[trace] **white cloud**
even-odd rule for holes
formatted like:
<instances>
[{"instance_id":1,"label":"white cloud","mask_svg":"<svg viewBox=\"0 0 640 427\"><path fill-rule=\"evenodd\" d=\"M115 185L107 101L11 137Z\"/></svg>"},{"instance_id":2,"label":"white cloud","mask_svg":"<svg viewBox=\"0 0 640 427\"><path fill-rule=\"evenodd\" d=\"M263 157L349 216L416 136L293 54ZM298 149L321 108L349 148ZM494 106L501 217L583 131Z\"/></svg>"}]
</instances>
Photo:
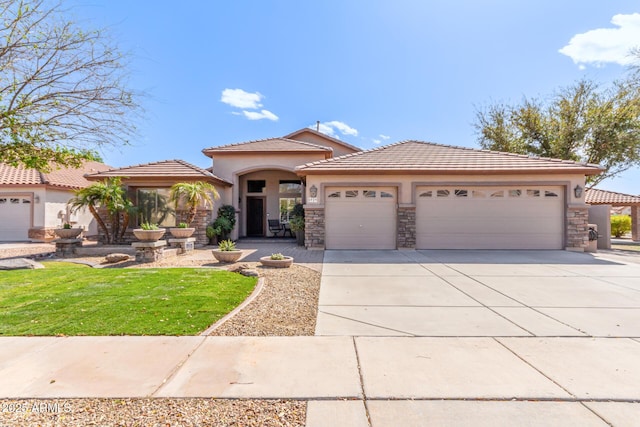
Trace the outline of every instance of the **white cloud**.
<instances>
[{"instance_id":1,"label":"white cloud","mask_svg":"<svg viewBox=\"0 0 640 427\"><path fill-rule=\"evenodd\" d=\"M372 139L372 142L377 145L381 144L382 141L378 139Z\"/></svg>"},{"instance_id":2,"label":"white cloud","mask_svg":"<svg viewBox=\"0 0 640 427\"><path fill-rule=\"evenodd\" d=\"M611 22L616 28L600 28L592 30L573 36L567 45L558 51L570 57L580 68L584 70L584 64L592 64L599 66L605 63L616 63L622 65L628 65L636 60L629 53L640 44L640 13L627 14L629 15L619 14L612 17Z\"/></svg>"},{"instance_id":3,"label":"white cloud","mask_svg":"<svg viewBox=\"0 0 640 427\"><path fill-rule=\"evenodd\" d=\"M390 138L391 137L383 134L380 134L379 137L384 140L389 140Z\"/></svg>"},{"instance_id":4,"label":"white cloud","mask_svg":"<svg viewBox=\"0 0 640 427\"><path fill-rule=\"evenodd\" d=\"M246 92L241 89L225 89L222 91L221 102L237 108L246 109L257 109L263 106L260 101L265 97L258 92L252 93Z\"/></svg>"},{"instance_id":5,"label":"white cloud","mask_svg":"<svg viewBox=\"0 0 640 427\"><path fill-rule=\"evenodd\" d=\"M357 129L351 127L345 123L338 121L328 121L330 122L319 123L319 131L327 135L338 138L338 132L343 135L355 136L359 135ZM315 129L317 125L313 125L309 128Z\"/></svg>"},{"instance_id":6,"label":"white cloud","mask_svg":"<svg viewBox=\"0 0 640 427\"><path fill-rule=\"evenodd\" d=\"M269 111L264 109L258 112L256 111L249 111L243 110L243 112L244 116L250 120L258 120L267 119L272 121L276 121L279 119L276 115Z\"/></svg>"}]
</instances>

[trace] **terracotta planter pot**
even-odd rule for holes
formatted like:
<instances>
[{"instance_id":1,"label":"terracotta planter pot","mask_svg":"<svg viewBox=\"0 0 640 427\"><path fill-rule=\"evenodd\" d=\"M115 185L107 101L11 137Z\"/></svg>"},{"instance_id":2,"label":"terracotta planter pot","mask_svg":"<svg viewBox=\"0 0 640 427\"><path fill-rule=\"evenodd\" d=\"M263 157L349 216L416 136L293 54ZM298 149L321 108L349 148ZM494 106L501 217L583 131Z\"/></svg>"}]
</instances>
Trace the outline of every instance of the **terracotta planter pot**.
<instances>
[{"instance_id":1,"label":"terracotta planter pot","mask_svg":"<svg viewBox=\"0 0 640 427\"><path fill-rule=\"evenodd\" d=\"M176 238L188 238L192 236L195 231L195 228L181 228L173 227L175 228L170 228L169 230L172 236Z\"/></svg>"},{"instance_id":2,"label":"terracotta planter pot","mask_svg":"<svg viewBox=\"0 0 640 427\"><path fill-rule=\"evenodd\" d=\"M69 229L55 229L54 231L57 236L62 239L74 239L76 238L82 233L83 229L81 228L73 228Z\"/></svg>"},{"instance_id":3,"label":"terracotta planter pot","mask_svg":"<svg viewBox=\"0 0 640 427\"><path fill-rule=\"evenodd\" d=\"M167 229L161 228L163 229L153 230L134 229L133 232L136 238L141 241L146 242L153 242L157 241L163 237Z\"/></svg>"},{"instance_id":4,"label":"terracotta planter pot","mask_svg":"<svg viewBox=\"0 0 640 427\"><path fill-rule=\"evenodd\" d=\"M292 265L294 258L289 256L285 256L283 260L273 260L270 256L260 257L260 263L266 267L283 268L288 268Z\"/></svg>"},{"instance_id":5,"label":"terracotta planter pot","mask_svg":"<svg viewBox=\"0 0 640 427\"><path fill-rule=\"evenodd\" d=\"M212 250L213 255L218 262L229 263L233 263L237 261L242 255L242 250L224 251L217 249Z\"/></svg>"}]
</instances>

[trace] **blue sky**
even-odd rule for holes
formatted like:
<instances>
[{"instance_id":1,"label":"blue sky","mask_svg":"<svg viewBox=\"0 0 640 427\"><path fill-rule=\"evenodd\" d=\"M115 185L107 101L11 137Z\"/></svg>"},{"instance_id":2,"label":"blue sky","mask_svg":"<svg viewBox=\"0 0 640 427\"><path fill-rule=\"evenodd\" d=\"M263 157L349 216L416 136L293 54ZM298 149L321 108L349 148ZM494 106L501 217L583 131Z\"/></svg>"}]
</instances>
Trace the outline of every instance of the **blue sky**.
<instances>
[{"instance_id":1,"label":"blue sky","mask_svg":"<svg viewBox=\"0 0 640 427\"><path fill-rule=\"evenodd\" d=\"M145 119L139 122L140 137L131 146L102 152L106 162L116 167L177 157L206 168L211 164L200 150L211 146L284 135L320 121L323 131L365 149L409 138L459 146L479 147L473 126L476 108L497 102L515 103L525 96L542 98L584 76L606 84L623 75L627 49L640 44L640 5L637 1L567 0L408 1L344 0L302 1L219 1L65 0L75 18L85 27L108 26L122 48L132 53L131 85L150 94L144 101ZM632 194L640 194L640 172L636 169L620 178L607 181L599 187Z\"/></svg>"}]
</instances>

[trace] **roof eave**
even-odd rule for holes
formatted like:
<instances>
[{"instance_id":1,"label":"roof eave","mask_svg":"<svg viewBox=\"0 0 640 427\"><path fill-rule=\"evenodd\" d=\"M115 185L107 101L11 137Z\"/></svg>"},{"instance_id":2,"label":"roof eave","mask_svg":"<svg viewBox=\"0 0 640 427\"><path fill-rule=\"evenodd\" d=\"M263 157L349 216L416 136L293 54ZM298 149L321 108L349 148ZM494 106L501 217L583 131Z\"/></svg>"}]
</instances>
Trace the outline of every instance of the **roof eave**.
<instances>
[{"instance_id":1,"label":"roof eave","mask_svg":"<svg viewBox=\"0 0 640 427\"><path fill-rule=\"evenodd\" d=\"M400 168L379 168L361 169L337 168L333 169L325 168L316 169L312 167L303 167L296 168L296 172L299 176L314 175L391 175L395 174L416 175L516 175L535 174L533 175L564 174L597 175L603 172L599 169L595 170L590 168L554 169L422 169Z\"/></svg>"}]
</instances>

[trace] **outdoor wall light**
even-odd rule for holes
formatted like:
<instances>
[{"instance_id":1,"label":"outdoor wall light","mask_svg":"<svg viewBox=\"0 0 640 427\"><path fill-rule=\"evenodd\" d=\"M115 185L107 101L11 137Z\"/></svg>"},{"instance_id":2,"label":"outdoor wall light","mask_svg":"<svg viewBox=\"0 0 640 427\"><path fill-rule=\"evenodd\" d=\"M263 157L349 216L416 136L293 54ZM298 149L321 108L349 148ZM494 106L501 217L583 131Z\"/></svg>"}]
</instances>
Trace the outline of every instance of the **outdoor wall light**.
<instances>
[{"instance_id":1,"label":"outdoor wall light","mask_svg":"<svg viewBox=\"0 0 640 427\"><path fill-rule=\"evenodd\" d=\"M37 195L35 195L34 198L34 203L40 203L40 197Z\"/></svg>"},{"instance_id":2,"label":"outdoor wall light","mask_svg":"<svg viewBox=\"0 0 640 427\"><path fill-rule=\"evenodd\" d=\"M317 197L317 191L318 191L316 186L314 185L312 185L309 190L310 196L310 197L314 198Z\"/></svg>"},{"instance_id":3,"label":"outdoor wall light","mask_svg":"<svg viewBox=\"0 0 640 427\"><path fill-rule=\"evenodd\" d=\"M583 189L581 186L577 185L576 186L574 189L574 194L577 199L581 198L583 193Z\"/></svg>"}]
</instances>

